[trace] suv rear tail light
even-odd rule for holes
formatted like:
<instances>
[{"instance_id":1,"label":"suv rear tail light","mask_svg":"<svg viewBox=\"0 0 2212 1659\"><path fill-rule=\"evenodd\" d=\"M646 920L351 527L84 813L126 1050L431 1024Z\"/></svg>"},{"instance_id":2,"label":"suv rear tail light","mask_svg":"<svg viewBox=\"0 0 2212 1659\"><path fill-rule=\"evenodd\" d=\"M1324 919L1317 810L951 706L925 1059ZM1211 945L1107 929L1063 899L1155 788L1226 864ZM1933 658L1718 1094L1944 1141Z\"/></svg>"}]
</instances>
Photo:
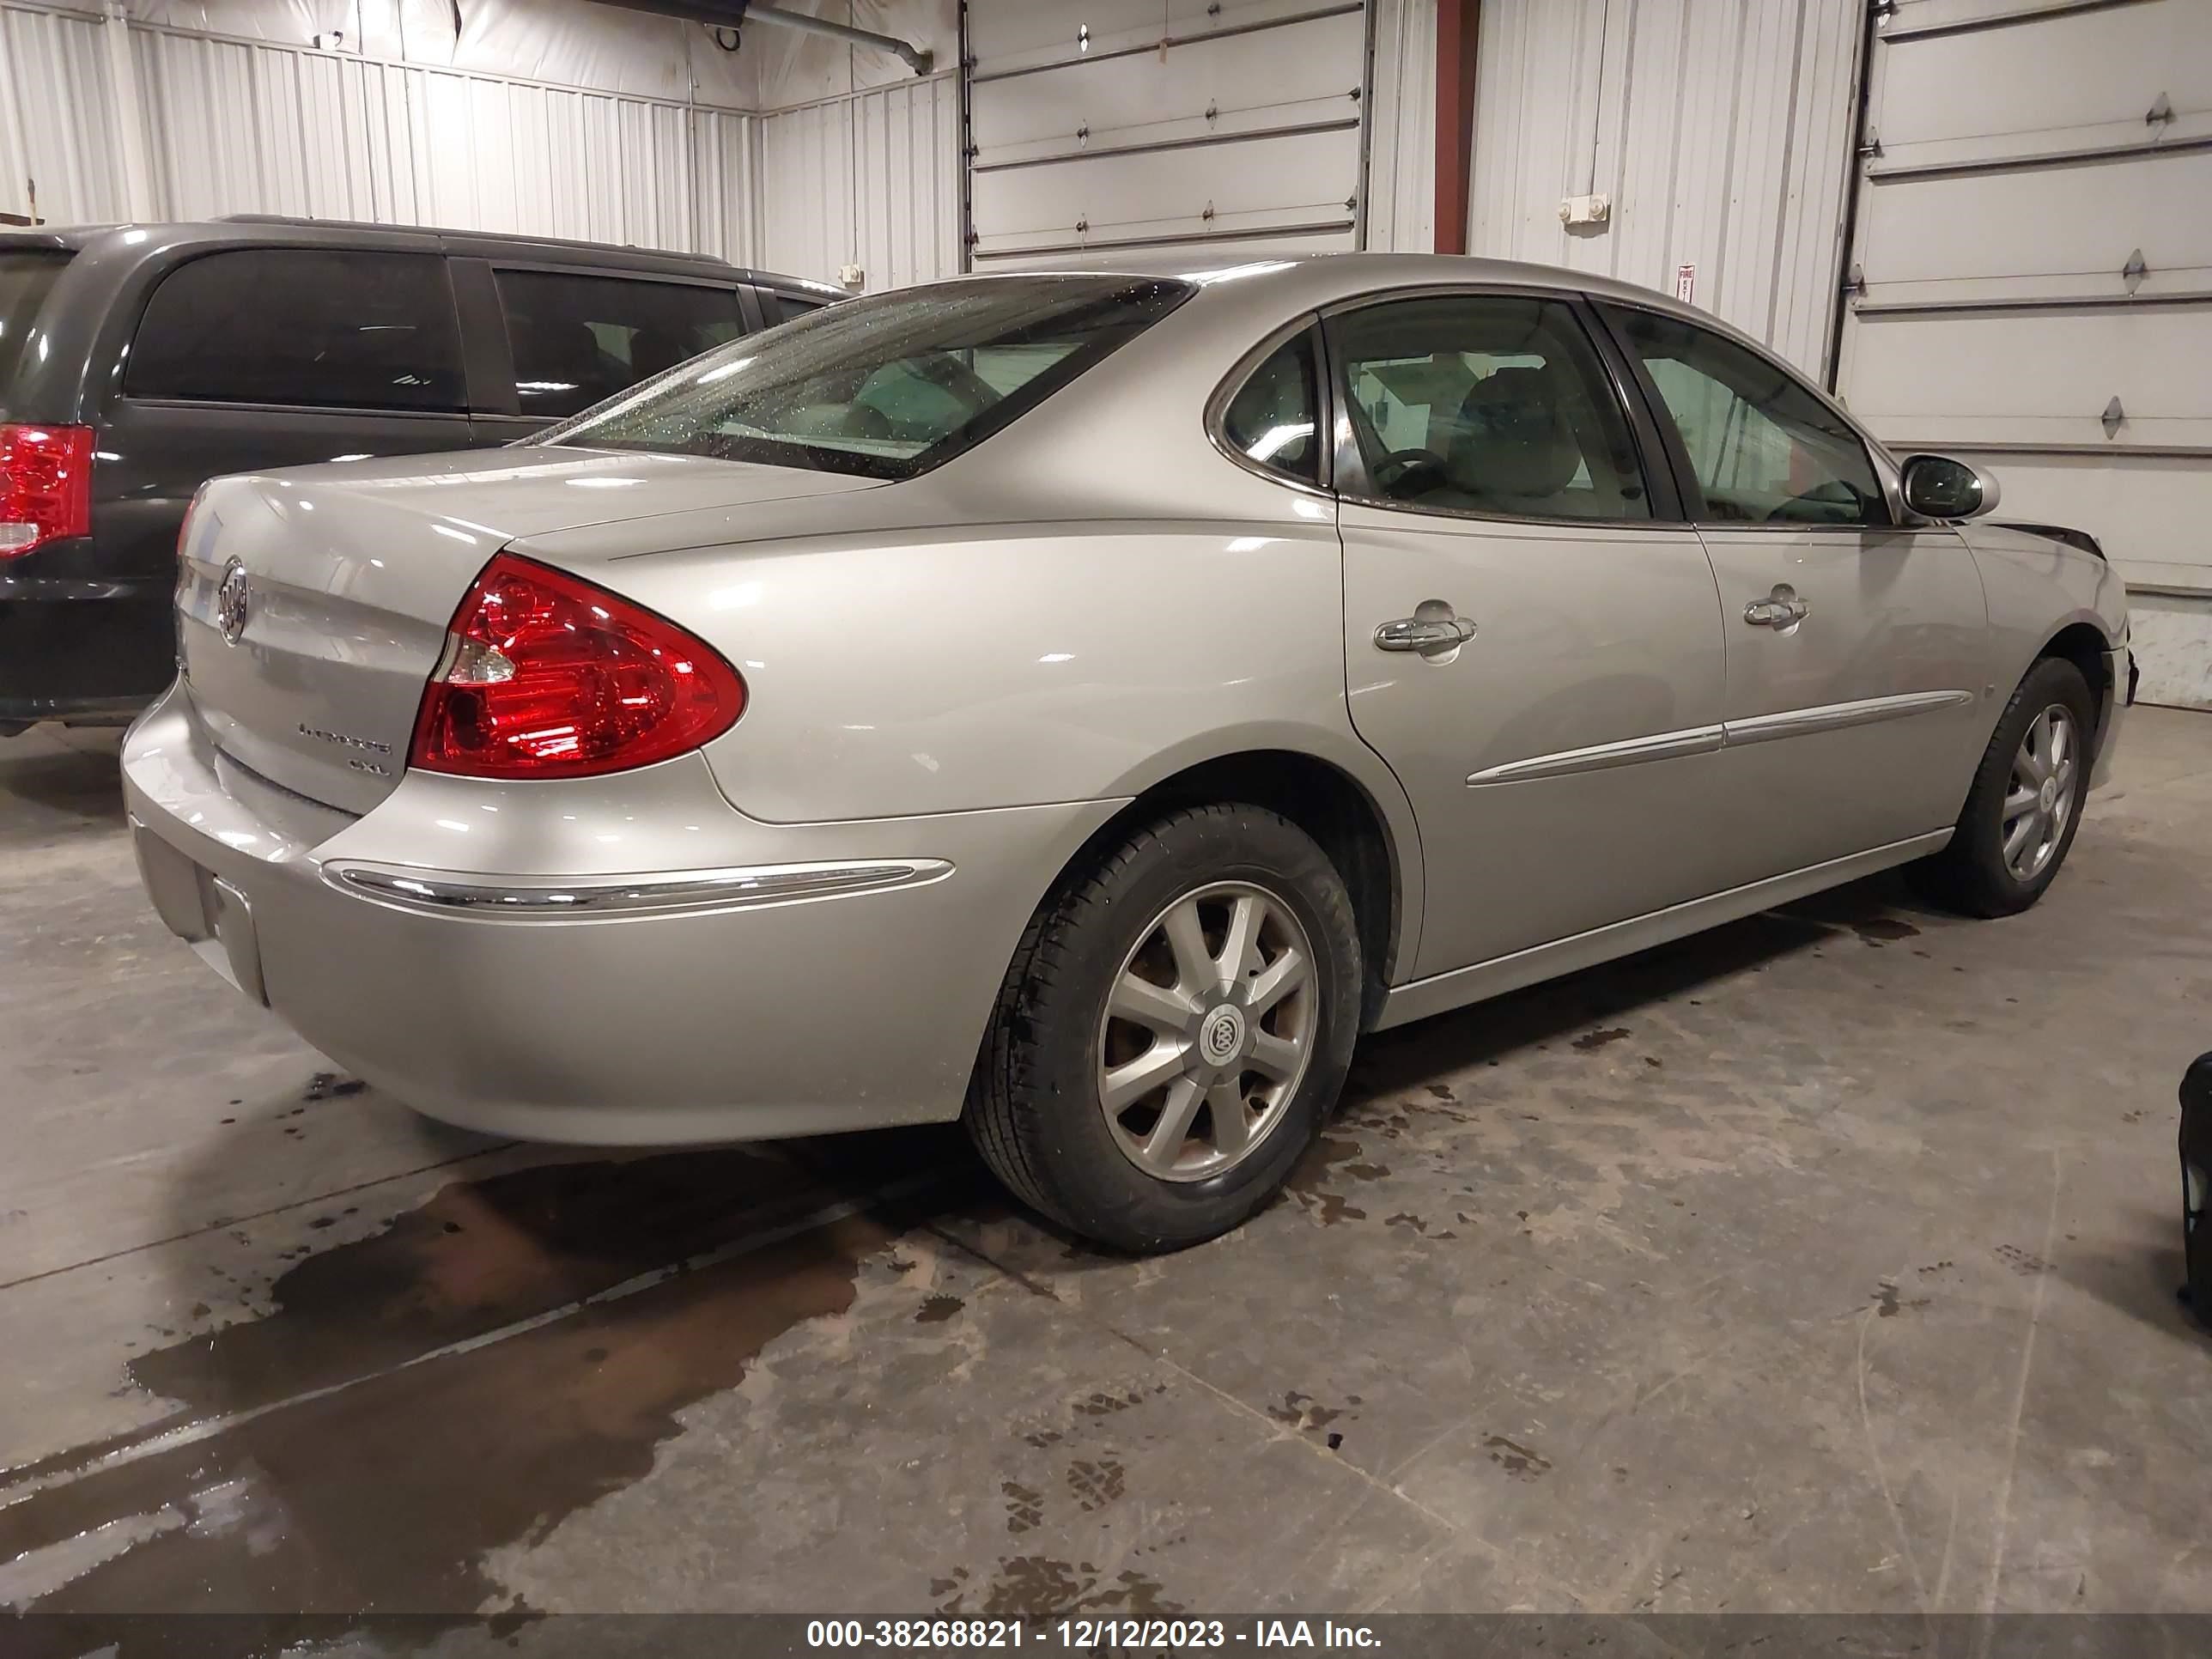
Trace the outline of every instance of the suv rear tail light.
<instances>
[{"instance_id":1,"label":"suv rear tail light","mask_svg":"<svg viewBox=\"0 0 2212 1659\"><path fill-rule=\"evenodd\" d=\"M408 763L425 770L491 779L550 779L597 775L649 764L694 750L728 729L744 711L747 690L738 672L711 647L665 619L569 574L501 552L478 574L450 624L447 649L424 691Z\"/></svg>"},{"instance_id":2,"label":"suv rear tail light","mask_svg":"<svg viewBox=\"0 0 2212 1659\"><path fill-rule=\"evenodd\" d=\"M89 534L94 431L89 427L0 424L0 559L26 555L47 541Z\"/></svg>"}]
</instances>

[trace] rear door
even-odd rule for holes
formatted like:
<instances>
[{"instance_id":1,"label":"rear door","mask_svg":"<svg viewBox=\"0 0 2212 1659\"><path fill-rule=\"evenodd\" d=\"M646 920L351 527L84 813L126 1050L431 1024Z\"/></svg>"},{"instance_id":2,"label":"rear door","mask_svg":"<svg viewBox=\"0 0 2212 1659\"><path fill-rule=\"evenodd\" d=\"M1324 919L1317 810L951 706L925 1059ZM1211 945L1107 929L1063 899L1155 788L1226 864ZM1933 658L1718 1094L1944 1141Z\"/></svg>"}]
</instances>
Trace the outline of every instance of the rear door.
<instances>
[{"instance_id":1,"label":"rear door","mask_svg":"<svg viewBox=\"0 0 2212 1659\"><path fill-rule=\"evenodd\" d=\"M1898 525L1869 450L1848 422L1781 364L1719 333L1666 313L1607 304L1600 309L1638 370L1682 474L1680 483L1713 566L1726 623L1725 748L1715 824L1730 860L1729 884L1794 871L1945 828L1955 820L1995 714L1984 679L1987 612L1976 563L1955 529Z\"/></svg>"},{"instance_id":2,"label":"rear door","mask_svg":"<svg viewBox=\"0 0 2212 1659\"><path fill-rule=\"evenodd\" d=\"M750 290L733 280L697 280L567 266L463 258L454 261L470 322L472 375L479 441L505 442L527 435L763 325L759 304Z\"/></svg>"},{"instance_id":3,"label":"rear door","mask_svg":"<svg viewBox=\"0 0 2212 1659\"><path fill-rule=\"evenodd\" d=\"M1558 295L1467 292L1372 301L1327 319L1340 404L1355 441L1340 457L1348 702L1357 731L1388 761L1413 800L1429 874L1416 976L1448 972L1640 915L1711 891L1718 858L1711 818L1723 692L1723 629L1712 574L1697 533L1680 520L1666 468L1644 465L1632 414L1577 304Z\"/></svg>"}]
</instances>

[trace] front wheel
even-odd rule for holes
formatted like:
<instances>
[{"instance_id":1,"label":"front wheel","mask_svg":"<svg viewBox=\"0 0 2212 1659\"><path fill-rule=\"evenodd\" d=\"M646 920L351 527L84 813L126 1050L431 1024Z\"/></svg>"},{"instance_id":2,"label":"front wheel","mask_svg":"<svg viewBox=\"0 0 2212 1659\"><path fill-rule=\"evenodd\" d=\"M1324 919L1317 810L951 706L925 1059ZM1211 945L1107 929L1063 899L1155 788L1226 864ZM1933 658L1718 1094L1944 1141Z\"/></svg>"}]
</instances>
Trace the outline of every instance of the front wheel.
<instances>
[{"instance_id":1,"label":"front wheel","mask_svg":"<svg viewBox=\"0 0 2212 1659\"><path fill-rule=\"evenodd\" d=\"M1016 1195L1077 1233L1136 1253L1177 1249L1219 1235L1245 1218L1279 1188L1340 1095L1356 1035L1362 969L1353 913L1341 878L1322 848L1286 818L1253 805L1225 804L1181 811L1134 833L1038 914L1016 951L973 1081L965 1118L981 1154Z\"/></svg>"},{"instance_id":2,"label":"front wheel","mask_svg":"<svg viewBox=\"0 0 2212 1659\"><path fill-rule=\"evenodd\" d=\"M2057 658L2037 661L2014 693L1992 734L1949 846L1913 867L1914 880L1929 896L1972 915L1994 917L2015 914L2033 905L2056 877L2077 830L2090 773L2095 705L2087 682L2075 664Z\"/></svg>"}]
</instances>

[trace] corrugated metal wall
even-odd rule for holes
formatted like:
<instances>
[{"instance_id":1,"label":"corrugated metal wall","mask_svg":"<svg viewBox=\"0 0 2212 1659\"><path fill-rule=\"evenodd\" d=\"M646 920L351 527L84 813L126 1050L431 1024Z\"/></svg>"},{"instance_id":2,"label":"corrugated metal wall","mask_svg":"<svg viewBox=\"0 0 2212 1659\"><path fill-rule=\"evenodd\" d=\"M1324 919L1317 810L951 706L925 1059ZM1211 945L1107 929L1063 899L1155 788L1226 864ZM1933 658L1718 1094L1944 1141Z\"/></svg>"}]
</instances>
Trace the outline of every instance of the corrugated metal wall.
<instances>
[{"instance_id":1,"label":"corrugated metal wall","mask_svg":"<svg viewBox=\"0 0 2212 1659\"><path fill-rule=\"evenodd\" d=\"M1863 15L1863 0L1483 0L1479 43L1470 246L1476 252L1573 266L1672 291L1680 266L1695 266L1693 301L1765 341L1809 373L1826 368L1839 282L1843 212ZM1588 192L1610 198L1609 222L1570 228L1558 216L1562 198Z\"/></svg>"},{"instance_id":2,"label":"corrugated metal wall","mask_svg":"<svg viewBox=\"0 0 2212 1659\"><path fill-rule=\"evenodd\" d=\"M0 6L0 210L25 215L30 207L27 181L36 182L38 216L52 223L110 220L125 216L121 165L106 142L113 110L101 24L96 15Z\"/></svg>"},{"instance_id":3,"label":"corrugated metal wall","mask_svg":"<svg viewBox=\"0 0 2212 1659\"><path fill-rule=\"evenodd\" d=\"M1429 252L1435 247L1435 118L1437 0L1372 0L1373 106L1370 118L1364 246L1376 251Z\"/></svg>"},{"instance_id":4,"label":"corrugated metal wall","mask_svg":"<svg viewBox=\"0 0 2212 1659\"><path fill-rule=\"evenodd\" d=\"M958 87L956 75L945 73L759 117L762 186L759 265L781 271L834 282L845 264L862 266L866 288L877 290L958 272Z\"/></svg>"}]
</instances>

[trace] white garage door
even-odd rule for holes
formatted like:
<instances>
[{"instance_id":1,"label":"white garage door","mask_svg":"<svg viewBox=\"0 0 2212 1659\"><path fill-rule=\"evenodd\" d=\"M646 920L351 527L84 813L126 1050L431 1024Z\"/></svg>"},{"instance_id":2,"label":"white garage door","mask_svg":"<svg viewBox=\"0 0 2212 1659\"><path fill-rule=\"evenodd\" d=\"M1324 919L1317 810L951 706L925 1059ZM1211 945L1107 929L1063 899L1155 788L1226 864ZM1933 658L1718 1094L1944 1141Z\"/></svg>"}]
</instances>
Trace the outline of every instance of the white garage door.
<instances>
[{"instance_id":1,"label":"white garage door","mask_svg":"<svg viewBox=\"0 0 2212 1659\"><path fill-rule=\"evenodd\" d=\"M1838 386L1855 411L1898 447L1941 448L1990 465L2002 485L1999 519L2063 524L2093 532L2130 580L2148 699L2212 705L2212 0L1900 0L1881 23L1871 61L1862 175L1848 264L1853 278L1838 356Z\"/></svg>"},{"instance_id":2,"label":"white garage door","mask_svg":"<svg viewBox=\"0 0 2212 1659\"><path fill-rule=\"evenodd\" d=\"M1157 250L1194 259L1263 251L1348 249L1357 246L1367 52L1365 6L1304 0L971 0L967 9L969 256L976 270L1073 263L1091 253L1118 264Z\"/></svg>"}]
</instances>

